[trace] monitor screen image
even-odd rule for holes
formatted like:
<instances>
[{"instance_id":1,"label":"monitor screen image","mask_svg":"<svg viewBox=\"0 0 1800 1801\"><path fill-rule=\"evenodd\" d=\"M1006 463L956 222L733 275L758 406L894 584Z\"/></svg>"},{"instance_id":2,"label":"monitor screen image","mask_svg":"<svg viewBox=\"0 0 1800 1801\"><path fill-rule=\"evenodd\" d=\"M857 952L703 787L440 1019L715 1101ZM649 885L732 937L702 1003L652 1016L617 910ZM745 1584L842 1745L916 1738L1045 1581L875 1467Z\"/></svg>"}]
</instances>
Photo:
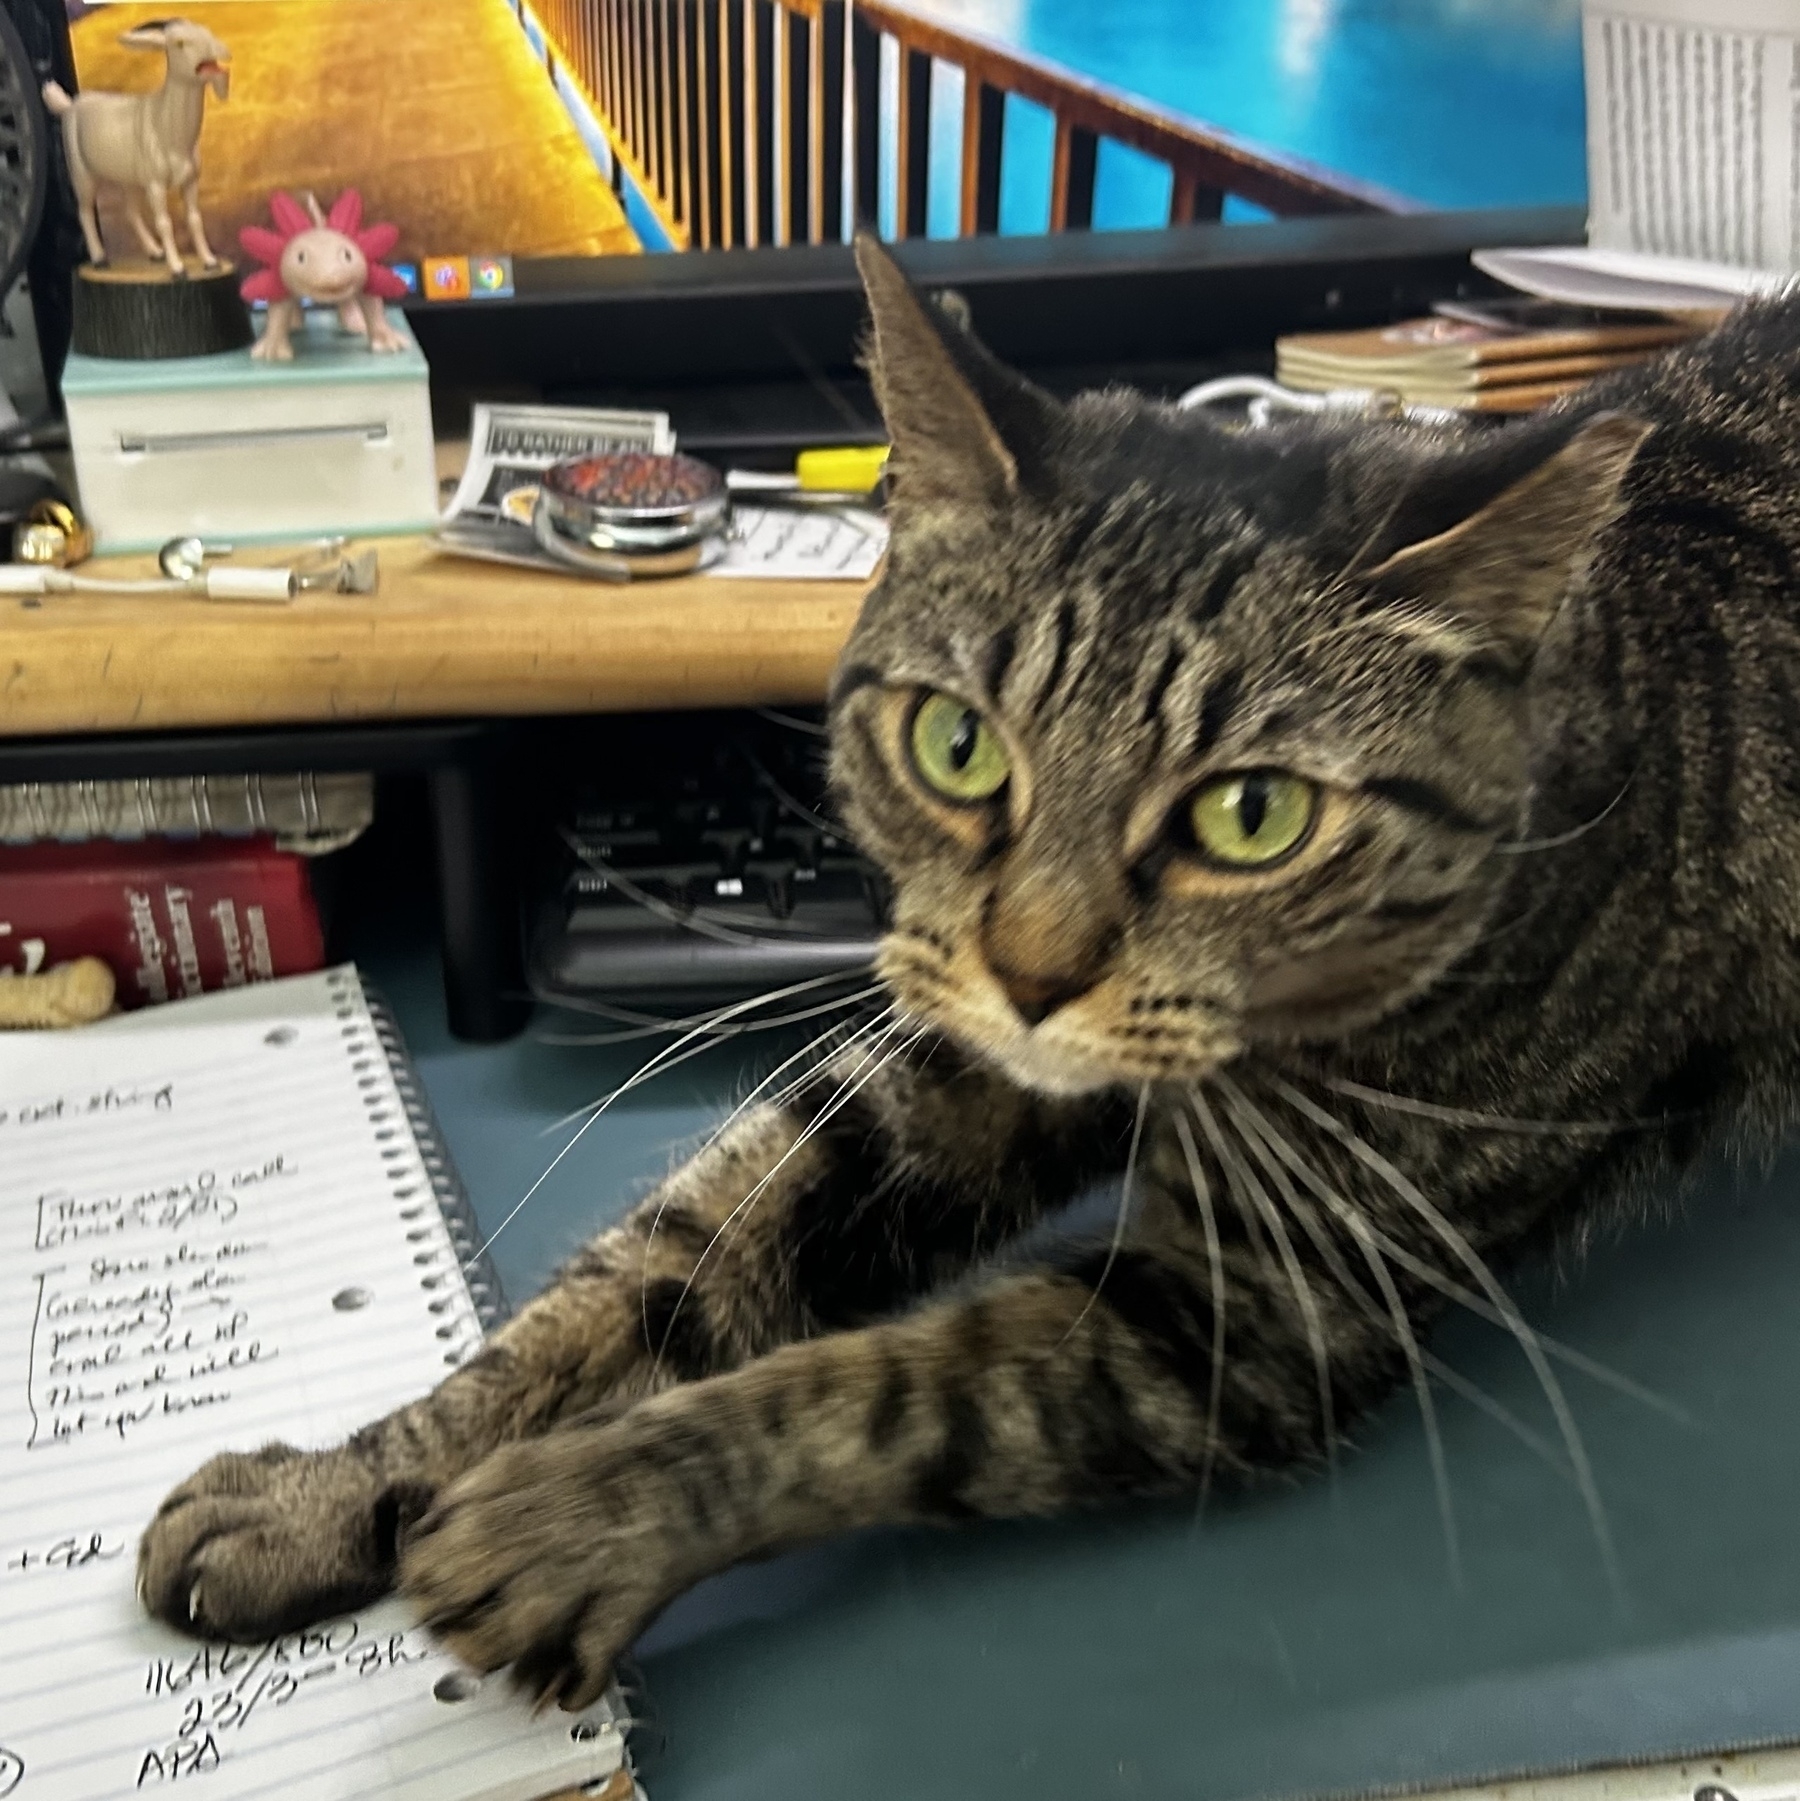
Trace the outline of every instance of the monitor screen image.
<instances>
[{"instance_id":1,"label":"monitor screen image","mask_svg":"<svg viewBox=\"0 0 1800 1801\"><path fill-rule=\"evenodd\" d=\"M325 208L347 186L361 191L366 219L396 222L401 236L390 260L421 287L429 271L442 298L508 291L511 259L630 253L640 248L622 203L505 0L190 0L185 10L222 40L230 52L227 98L208 97L200 142L200 202L209 235L222 254L235 254L240 227L268 222L270 193L314 194ZM162 54L120 42L139 23L171 16L169 4L69 2L71 43L81 88L143 92L162 81ZM110 255L138 253L121 191L104 189L100 219Z\"/></svg>"},{"instance_id":2,"label":"monitor screen image","mask_svg":"<svg viewBox=\"0 0 1800 1801\"><path fill-rule=\"evenodd\" d=\"M1004 234L1581 198L1581 52L1575 0L1416 0L1400 10L1328 0L1034 0L184 0L180 11L208 27L230 50L228 97L209 100L200 142L202 211L215 244L233 253L241 226L267 222L274 190L331 201L355 185L368 221L394 221L401 235L392 260L424 300L504 299L543 260L841 240L859 216L893 237ZM162 80L161 54L122 42L135 26L171 16L171 0L63 0L81 87L144 92ZM101 225L111 254L137 253L124 195L104 194Z\"/></svg>"}]
</instances>

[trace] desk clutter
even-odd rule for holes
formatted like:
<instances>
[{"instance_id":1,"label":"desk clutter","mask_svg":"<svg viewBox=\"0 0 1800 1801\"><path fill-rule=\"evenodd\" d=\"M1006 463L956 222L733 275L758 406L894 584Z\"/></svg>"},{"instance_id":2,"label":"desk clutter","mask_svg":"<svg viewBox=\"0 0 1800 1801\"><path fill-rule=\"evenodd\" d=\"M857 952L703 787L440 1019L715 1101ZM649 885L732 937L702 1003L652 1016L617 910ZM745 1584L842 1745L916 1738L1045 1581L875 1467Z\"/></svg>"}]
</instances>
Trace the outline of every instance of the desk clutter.
<instances>
[{"instance_id":1,"label":"desk clutter","mask_svg":"<svg viewBox=\"0 0 1800 1801\"><path fill-rule=\"evenodd\" d=\"M365 221L360 191L346 186L326 208L312 192L271 194L267 223L241 225L237 241L256 268L245 278L212 248L198 204L200 130L208 93L223 101L229 88L230 49L205 26L171 18L140 22L121 41L164 58L164 86L152 94L42 87L45 104L60 119L89 261L74 272L73 339L59 381L80 504L64 521L23 521L14 555L27 569L0 572L0 591L37 598L87 590L97 578L67 573L92 550L117 555L182 541L272 544L304 538L428 534L448 553L617 582L692 572L866 581L886 548L885 522L869 498L880 471L834 495L805 475L750 492L733 489L725 473L680 454L664 414L533 407L476 408L468 470L441 522L428 367L410 326L387 305L417 291L415 275L383 261L402 239L399 225ZM205 600L287 603L308 584L275 568L197 567L183 580L186 591ZM157 231L125 207L144 257L119 260L100 229L100 196L148 201ZM166 198L180 192L190 250L178 248ZM373 592L373 565L355 567L338 591Z\"/></svg>"},{"instance_id":2,"label":"desk clutter","mask_svg":"<svg viewBox=\"0 0 1800 1801\"><path fill-rule=\"evenodd\" d=\"M75 526L31 538L38 567L73 568L80 538L107 555L149 550L174 537L268 545L302 538L427 534L441 523L428 365L397 302L512 295L511 257L429 252L440 197L391 180L390 156L369 148L368 180L382 207L402 195L410 223L370 218L336 151L364 149L338 133L330 155L281 147L271 124L286 112L303 140L310 85L258 54L263 21L223 20L239 38L258 128L236 138L238 170L206 184L213 234L200 206L206 118L230 97L232 48L207 25L183 18L131 19L117 43L134 54L77 84L57 58L0 46L0 71L34 86L59 131L87 260L71 272L69 354L49 383L60 392L79 497ZM791 509L784 494L737 495L725 475L680 455L665 417L531 409L481 409L474 422L473 491L461 490L439 542L452 552L614 581L709 570L721 573L866 580L885 549L885 526L863 487ZM189 592L208 600L284 602L300 587L226 568L194 574ZM80 591L88 577L21 575L3 591L37 597ZM505 438L533 479L489 494L495 447ZM214 247L222 211L250 272ZM161 86L143 85L129 66L140 57L161 63ZM22 188L42 190L41 143ZM27 125L41 138L46 117L27 106ZM11 525L35 494L6 511Z\"/></svg>"},{"instance_id":3,"label":"desk clutter","mask_svg":"<svg viewBox=\"0 0 1800 1801\"><path fill-rule=\"evenodd\" d=\"M885 552L888 533L879 498L888 447L883 444L801 452L791 472L719 471L678 451L667 413L583 408L475 405L469 457L433 542L449 554L553 573L577 573L612 582L695 572L727 577L868 580Z\"/></svg>"},{"instance_id":4,"label":"desk clutter","mask_svg":"<svg viewBox=\"0 0 1800 1801\"><path fill-rule=\"evenodd\" d=\"M1597 376L1633 366L1700 333L1701 326L1687 320L1614 313L1535 300L1447 303L1432 315L1365 330L1299 334L1280 338L1276 346L1276 379L1290 389L1308 393L1368 391L1391 395L1405 405L1493 415L1529 411L1574 391Z\"/></svg>"},{"instance_id":5,"label":"desk clutter","mask_svg":"<svg viewBox=\"0 0 1800 1801\"><path fill-rule=\"evenodd\" d=\"M78 1033L0 1037L0 1245L17 1276L0 1294L0 1606L0 1789L50 1801L103 1801L198 1776L214 1801L244 1801L273 1792L304 1801L380 1793L410 1801L520 1801L587 1784L619 1801L637 1793L627 1761L628 1708L616 1687L581 1716L532 1717L502 1680L481 1681L456 1666L395 1602L382 1603L255 1646L193 1641L150 1619L134 1597L134 1544L165 1493L211 1455L279 1439L317 1447L418 1396L477 1351L505 1303L396 1026L348 967L119 1019Z\"/></svg>"},{"instance_id":6,"label":"desk clutter","mask_svg":"<svg viewBox=\"0 0 1800 1801\"><path fill-rule=\"evenodd\" d=\"M378 586L377 553L370 548L320 569L286 563L206 568L211 555L311 538L311 562L353 538L425 533L442 553L553 574L617 582L691 573L733 577L867 581L885 552L888 532L879 497L886 445L801 453L793 473L718 470L677 450L667 415L597 409L475 406L468 463L440 519L426 367L402 315L385 323L396 354L373 360L317 311L288 325L287 357L260 358L267 334L250 350L218 356L133 362L70 355L63 382L82 517L58 500L43 501L14 534L15 561L49 573L0 572L0 592L128 591L116 577L66 574L90 555L159 549L163 574L204 599L283 603L310 586L371 593ZM172 568L169 555L184 546L191 567Z\"/></svg>"},{"instance_id":7,"label":"desk clutter","mask_svg":"<svg viewBox=\"0 0 1800 1801\"><path fill-rule=\"evenodd\" d=\"M352 843L373 819L374 789L367 775L218 776L0 786L0 1026L74 1024L117 1007L127 1010L275 980L321 968L325 955L323 923L311 876L312 858ZM66 970L85 966L84 1001L70 1005Z\"/></svg>"},{"instance_id":8,"label":"desk clutter","mask_svg":"<svg viewBox=\"0 0 1800 1801\"><path fill-rule=\"evenodd\" d=\"M436 473L426 363L407 326L384 309L407 288L380 260L399 239L397 226L364 223L358 190L347 187L326 212L314 195L273 194L272 226L244 226L238 240L259 267L245 279L212 247L199 206L199 144L208 93L223 101L229 90L230 48L203 25L179 18L140 22L122 41L164 57L164 84L152 94L66 90L53 80L42 85L45 104L60 122L88 258L73 278L72 343L60 380L82 509L102 553L148 549L175 532L266 541L331 533L395 533L428 529L436 517ZM120 260L102 234L97 201L109 189L149 201L156 232L126 207L144 257ZM164 192L181 193L190 251L178 247ZM254 327L247 302L262 307L261 332Z\"/></svg>"}]
</instances>

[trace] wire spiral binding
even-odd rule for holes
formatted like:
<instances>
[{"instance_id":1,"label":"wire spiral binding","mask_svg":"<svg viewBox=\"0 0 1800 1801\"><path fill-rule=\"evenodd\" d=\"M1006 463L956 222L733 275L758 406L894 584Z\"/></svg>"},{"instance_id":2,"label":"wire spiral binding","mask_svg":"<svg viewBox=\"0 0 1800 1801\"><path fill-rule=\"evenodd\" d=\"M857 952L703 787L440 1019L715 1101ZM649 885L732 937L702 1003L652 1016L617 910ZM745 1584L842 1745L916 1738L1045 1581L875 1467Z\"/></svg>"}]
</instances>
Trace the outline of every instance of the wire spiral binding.
<instances>
[{"instance_id":1,"label":"wire spiral binding","mask_svg":"<svg viewBox=\"0 0 1800 1801\"><path fill-rule=\"evenodd\" d=\"M465 1361L510 1312L495 1269L482 1247L480 1228L471 1203L445 1147L441 1132L390 1007L351 970L332 971L328 979L352 1066L407 1233L431 1314L439 1317L435 1335L445 1343L444 1363L454 1367ZM382 1059L403 1113L395 1118L374 1053Z\"/></svg>"},{"instance_id":2,"label":"wire spiral binding","mask_svg":"<svg viewBox=\"0 0 1800 1801\"><path fill-rule=\"evenodd\" d=\"M350 967L328 972L330 991L351 1063L409 1239L419 1247L414 1257L431 1314L442 1317L436 1335L446 1343L445 1364L457 1367L478 1349L486 1333L501 1325L511 1312L492 1261L483 1249L479 1222L446 1147L423 1086L409 1057L398 1022L387 1002ZM651 1719L635 1663L621 1658L621 1668L631 1685L630 1699L615 1684L604 1699L604 1717L620 1727L627 1749L624 1768L630 1769ZM394 1119L374 1052L382 1057L405 1117ZM644 1793L634 1780L634 1795L641 1801ZM416 1164L403 1139L410 1136ZM419 1182L421 1170L430 1193Z\"/></svg>"}]
</instances>

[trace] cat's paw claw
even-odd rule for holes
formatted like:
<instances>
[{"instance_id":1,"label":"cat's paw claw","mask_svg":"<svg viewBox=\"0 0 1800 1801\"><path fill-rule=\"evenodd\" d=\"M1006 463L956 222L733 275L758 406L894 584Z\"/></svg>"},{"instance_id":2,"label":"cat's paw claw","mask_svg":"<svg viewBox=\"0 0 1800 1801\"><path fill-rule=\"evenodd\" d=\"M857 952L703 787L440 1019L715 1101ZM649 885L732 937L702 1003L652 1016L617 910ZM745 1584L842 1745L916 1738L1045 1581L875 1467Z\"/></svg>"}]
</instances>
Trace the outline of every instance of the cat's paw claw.
<instances>
[{"instance_id":1,"label":"cat's paw claw","mask_svg":"<svg viewBox=\"0 0 1800 1801\"><path fill-rule=\"evenodd\" d=\"M495 1455L457 1483L409 1535L401 1555L399 1586L426 1625L462 1663L483 1674L510 1665L512 1681L537 1705L579 1711L603 1694L617 1659L657 1610L681 1587L664 1552L666 1520L637 1510L643 1505L608 1482L598 1462L604 1431L516 1446Z\"/></svg>"},{"instance_id":2,"label":"cat's paw claw","mask_svg":"<svg viewBox=\"0 0 1800 1801\"><path fill-rule=\"evenodd\" d=\"M203 1636L255 1641L379 1594L385 1582L367 1525L371 1504L353 1470L341 1469L324 1456L305 1458L285 1447L270 1447L262 1453L216 1457L167 1497L139 1542L137 1592L144 1609L181 1630Z\"/></svg>"}]
</instances>

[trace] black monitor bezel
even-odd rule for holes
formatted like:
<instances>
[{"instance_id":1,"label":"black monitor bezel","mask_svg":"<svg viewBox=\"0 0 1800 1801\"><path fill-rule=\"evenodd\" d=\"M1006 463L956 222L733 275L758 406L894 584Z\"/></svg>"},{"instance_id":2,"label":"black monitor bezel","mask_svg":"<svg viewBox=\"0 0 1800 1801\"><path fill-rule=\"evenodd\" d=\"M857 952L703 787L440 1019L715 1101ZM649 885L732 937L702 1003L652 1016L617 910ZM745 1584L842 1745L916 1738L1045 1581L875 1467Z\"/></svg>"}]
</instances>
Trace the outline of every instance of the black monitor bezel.
<instances>
[{"instance_id":1,"label":"black monitor bezel","mask_svg":"<svg viewBox=\"0 0 1800 1801\"><path fill-rule=\"evenodd\" d=\"M1185 362L1268 345L1282 332L1382 323L1456 292L1491 290L1468 260L1478 247L1581 242L1586 220L1581 207L1548 206L1387 216L1339 217L1036 237L911 240L890 248L925 287L955 287L969 299L978 331L997 354L1027 369ZM849 246L831 245L522 262L512 298L408 303L407 312L434 368L458 379L547 387L733 382L803 376L796 358L836 375L853 367L862 317L861 294Z\"/></svg>"}]
</instances>

